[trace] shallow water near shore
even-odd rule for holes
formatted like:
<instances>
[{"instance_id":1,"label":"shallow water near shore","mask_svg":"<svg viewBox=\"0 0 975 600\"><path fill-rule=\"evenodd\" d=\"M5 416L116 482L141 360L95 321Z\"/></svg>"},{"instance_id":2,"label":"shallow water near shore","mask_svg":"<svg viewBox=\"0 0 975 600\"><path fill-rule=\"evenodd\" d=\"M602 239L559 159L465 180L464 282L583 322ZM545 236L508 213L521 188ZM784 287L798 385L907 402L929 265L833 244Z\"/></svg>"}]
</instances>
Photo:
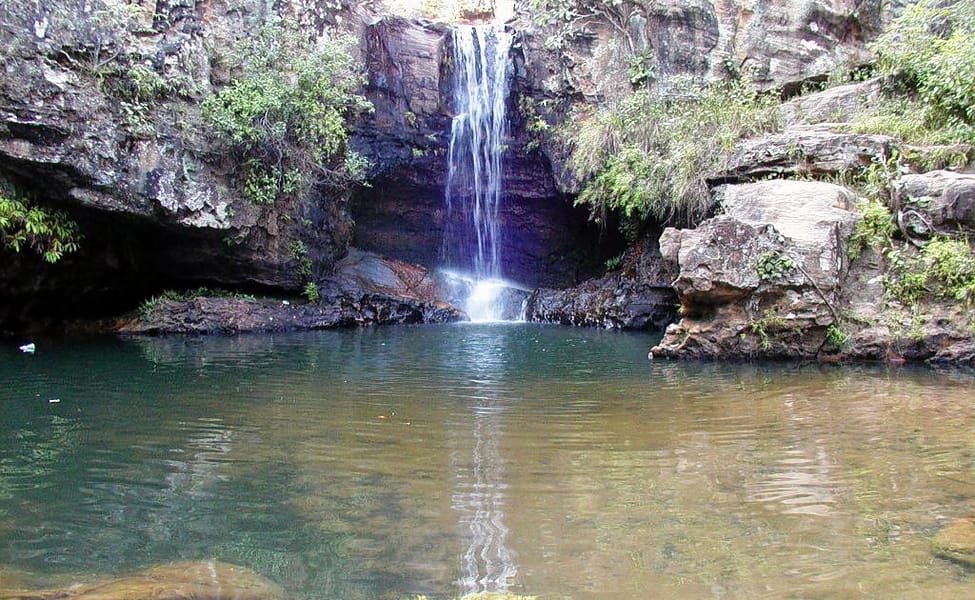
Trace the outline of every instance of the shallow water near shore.
<instances>
[{"instance_id":1,"label":"shallow water near shore","mask_svg":"<svg viewBox=\"0 0 975 600\"><path fill-rule=\"evenodd\" d=\"M687 598L965 597L975 587L975 572L933 556L929 541L942 526L975 511L975 379L970 372L907 368L651 362L645 358L654 336L523 324L461 324L269 335L119 339L38 345L36 355L19 354L14 344L0 352L0 587L49 586L84 578L105 578L172 561L214 559L250 568L279 584L294 599L446 598L468 593L503 590L546 598L600 599Z\"/></svg>"}]
</instances>

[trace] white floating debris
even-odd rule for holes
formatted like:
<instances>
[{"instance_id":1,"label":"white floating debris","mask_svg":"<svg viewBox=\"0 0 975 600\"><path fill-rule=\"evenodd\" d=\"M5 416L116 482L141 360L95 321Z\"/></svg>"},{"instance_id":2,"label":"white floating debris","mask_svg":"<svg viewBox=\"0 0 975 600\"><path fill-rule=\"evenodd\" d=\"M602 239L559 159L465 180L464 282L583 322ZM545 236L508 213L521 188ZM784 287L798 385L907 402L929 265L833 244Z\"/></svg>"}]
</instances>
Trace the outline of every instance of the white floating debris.
<instances>
[{"instance_id":1,"label":"white floating debris","mask_svg":"<svg viewBox=\"0 0 975 600\"><path fill-rule=\"evenodd\" d=\"M35 343L30 343L19 346L19 350L24 353L34 353L36 349Z\"/></svg>"},{"instance_id":2,"label":"white floating debris","mask_svg":"<svg viewBox=\"0 0 975 600\"><path fill-rule=\"evenodd\" d=\"M53 404L60 403L62 399L58 398L51 398L53 399L49 399L48 402Z\"/></svg>"}]
</instances>

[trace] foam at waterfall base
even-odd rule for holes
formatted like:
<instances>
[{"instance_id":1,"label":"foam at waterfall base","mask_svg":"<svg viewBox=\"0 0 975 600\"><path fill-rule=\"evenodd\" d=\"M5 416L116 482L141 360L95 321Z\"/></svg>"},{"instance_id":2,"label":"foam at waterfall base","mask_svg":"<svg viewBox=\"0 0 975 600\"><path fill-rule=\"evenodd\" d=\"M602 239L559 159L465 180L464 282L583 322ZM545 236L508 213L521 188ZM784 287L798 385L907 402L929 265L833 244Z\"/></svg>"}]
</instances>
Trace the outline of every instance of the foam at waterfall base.
<instances>
[{"instance_id":1,"label":"foam at waterfall base","mask_svg":"<svg viewBox=\"0 0 975 600\"><path fill-rule=\"evenodd\" d=\"M446 271L442 271L450 291L450 302L466 311L471 322L491 322L524 321L525 302L531 290L512 282L500 279L480 279L468 274Z\"/></svg>"}]
</instances>

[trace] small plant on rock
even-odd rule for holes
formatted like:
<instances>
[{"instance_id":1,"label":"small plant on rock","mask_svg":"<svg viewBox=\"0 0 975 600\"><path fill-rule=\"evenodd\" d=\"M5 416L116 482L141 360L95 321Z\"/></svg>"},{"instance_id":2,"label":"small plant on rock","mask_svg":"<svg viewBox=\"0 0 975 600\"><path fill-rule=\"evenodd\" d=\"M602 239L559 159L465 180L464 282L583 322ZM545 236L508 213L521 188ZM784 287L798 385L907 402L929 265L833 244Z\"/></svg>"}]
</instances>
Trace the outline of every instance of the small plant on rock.
<instances>
[{"instance_id":1,"label":"small plant on rock","mask_svg":"<svg viewBox=\"0 0 975 600\"><path fill-rule=\"evenodd\" d=\"M862 219L856 223L854 230L849 240L848 255L851 260L855 260L868 248L879 250L889 246L896 229L891 212L883 202L875 199L870 199L861 206Z\"/></svg>"},{"instance_id":2,"label":"small plant on rock","mask_svg":"<svg viewBox=\"0 0 975 600\"><path fill-rule=\"evenodd\" d=\"M774 281L779 279L799 268L796 262L781 251L770 251L761 255L756 262L755 270L759 277L763 281Z\"/></svg>"}]
</instances>

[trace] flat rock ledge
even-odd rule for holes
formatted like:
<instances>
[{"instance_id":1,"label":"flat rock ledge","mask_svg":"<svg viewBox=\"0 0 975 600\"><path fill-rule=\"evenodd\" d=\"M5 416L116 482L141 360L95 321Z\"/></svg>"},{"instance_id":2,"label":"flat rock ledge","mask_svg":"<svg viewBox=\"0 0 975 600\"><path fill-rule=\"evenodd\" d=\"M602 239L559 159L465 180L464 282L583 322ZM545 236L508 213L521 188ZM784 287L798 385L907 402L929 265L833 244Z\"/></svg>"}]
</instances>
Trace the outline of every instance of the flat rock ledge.
<instances>
[{"instance_id":1,"label":"flat rock ledge","mask_svg":"<svg viewBox=\"0 0 975 600\"><path fill-rule=\"evenodd\" d=\"M310 330L395 324L445 323L466 320L466 315L450 305L412 301L408 299L376 294L366 294L356 297L327 298L318 303L302 304L279 300L263 299L252 300L230 297L197 297L186 300L159 300L148 319L137 318L127 322L117 330L123 334L232 334L250 332L272 332Z\"/></svg>"}]
</instances>

